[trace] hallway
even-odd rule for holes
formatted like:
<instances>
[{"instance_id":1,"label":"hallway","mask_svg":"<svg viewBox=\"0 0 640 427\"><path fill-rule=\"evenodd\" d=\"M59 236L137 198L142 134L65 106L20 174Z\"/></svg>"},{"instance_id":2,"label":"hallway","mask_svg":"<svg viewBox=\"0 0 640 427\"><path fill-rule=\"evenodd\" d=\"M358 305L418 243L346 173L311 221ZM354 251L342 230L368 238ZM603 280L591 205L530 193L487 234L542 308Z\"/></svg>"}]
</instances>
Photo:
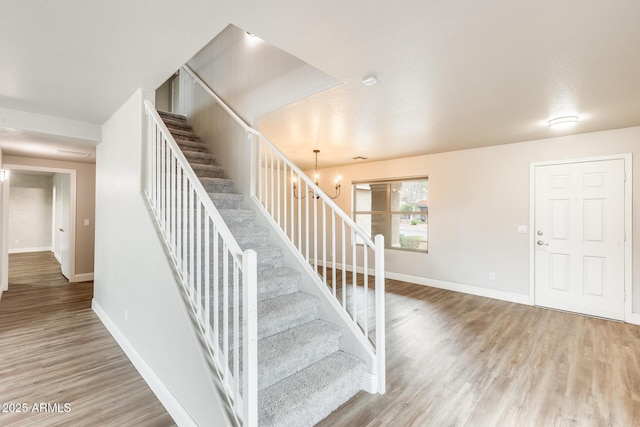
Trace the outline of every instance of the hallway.
<instances>
[{"instance_id":1,"label":"hallway","mask_svg":"<svg viewBox=\"0 0 640 427\"><path fill-rule=\"evenodd\" d=\"M45 426L68 425L134 426L173 426L174 422L91 309L93 286L91 282L69 284L60 271L60 266L50 251L9 255L9 290L3 294L0 306L0 420L1 426Z\"/></svg>"}]
</instances>

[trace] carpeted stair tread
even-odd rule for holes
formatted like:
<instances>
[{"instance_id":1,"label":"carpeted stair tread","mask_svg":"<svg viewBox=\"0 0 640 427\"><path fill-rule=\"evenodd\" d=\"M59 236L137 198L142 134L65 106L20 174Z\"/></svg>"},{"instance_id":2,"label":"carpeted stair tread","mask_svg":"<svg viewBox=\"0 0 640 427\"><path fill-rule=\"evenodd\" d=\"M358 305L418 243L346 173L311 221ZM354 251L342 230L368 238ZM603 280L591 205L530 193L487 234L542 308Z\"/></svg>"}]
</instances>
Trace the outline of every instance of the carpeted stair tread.
<instances>
[{"instance_id":1,"label":"carpeted stair tread","mask_svg":"<svg viewBox=\"0 0 640 427\"><path fill-rule=\"evenodd\" d=\"M283 250L278 247L268 245L253 248L257 253L258 272L268 269L277 268L282 265Z\"/></svg>"},{"instance_id":2,"label":"carpeted stair tread","mask_svg":"<svg viewBox=\"0 0 640 427\"><path fill-rule=\"evenodd\" d=\"M213 164L214 160L215 160L215 156L207 152L195 151L186 150L182 150L182 152L185 157L191 165L202 164Z\"/></svg>"},{"instance_id":3,"label":"carpeted stair tread","mask_svg":"<svg viewBox=\"0 0 640 427\"><path fill-rule=\"evenodd\" d=\"M192 126L185 120L165 119L164 120L165 124L170 131L174 129L184 130L193 132Z\"/></svg>"},{"instance_id":4,"label":"carpeted stair tread","mask_svg":"<svg viewBox=\"0 0 640 427\"><path fill-rule=\"evenodd\" d=\"M278 268L262 269L258 268L258 300L262 300L292 293L297 292L299 288L299 282L301 278L301 272L285 267L276 267Z\"/></svg>"},{"instance_id":5,"label":"carpeted stair tread","mask_svg":"<svg viewBox=\"0 0 640 427\"><path fill-rule=\"evenodd\" d=\"M253 226L256 215L256 213L254 210L246 209L218 209L219 212L226 224L230 227L238 227L236 228L245 227L249 227Z\"/></svg>"},{"instance_id":6,"label":"carpeted stair tread","mask_svg":"<svg viewBox=\"0 0 640 427\"><path fill-rule=\"evenodd\" d=\"M270 233L268 229L257 226L251 227L229 227L232 234L243 251L244 250L267 245Z\"/></svg>"},{"instance_id":7,"label":"carpeted stair tread","mask_svg":"<svg viewBox=\"0 0 640 427\"><path fill-rule=\"evenodd\" d=\"M361 388L361 381L365 366L362 361L344 352L338 351L313 364L307 368L272 385L259 392L259 426L264 427L309 427L313 426L323 419L358 392Z\"/></svg>"},{"instance_id":8,"label":"carpeted stair tread","mask_svg":"<svg viewBox=\"0 0 640 427\"><path fill-rule=\"evenodd\" d=\"M188 129L184 129L172 128L170 129L169 129L172 135L177 139L177 138L187 140L195 141L199 141L199 139L195 133L192 130Z\"/></svg>"},{"instance_id":9,"label":"carpeted stair tread","mask_svg":"<svg viewBox=\"0 0 640 427\"><path fill-rule=\"evenodd\" d=\"M163 120L168 129L176 129L176 130L180 129L187 130L193 132L193 129L191 125L188 121L187 119L182 119L170 117Z\"/></svg>"},{"instance_id":10,"label":"carpeted stair tread","mask_svg":"<svg viewBox=\"0 0 640 427\"><path fill-rule=\"evenodd\" d=\"M250 248L256 251L257 255L257 269L259 274L265 270L273 269L281 267L282 263L283 252L281 248L275 246L266 245L262 246L257 246ZM220 249L218 256L218 265L220 269L222 269L224 253ZM229 256L229 271L232 271L232 264L233 262L232 257ZM210 271L213 271L213 258L210 264ZM222 274L222 270L220 270L220 274ZM211 252L213 255L213 248Z\"/></svg>"},{"instance_id":11,"label":"carpeted stair tread","mask_svg":"<svg viewBox=\"0 0 640 427\"><path fill-rule=\"evenodd\" d=\"M299 291L299 282L301 275L298 271L283 267L279 267L258 271L258 282L257 289L258 293L257 297L258 301L262 301L271 298L294 293ZM233 285L233 271L230 267L229 271L230 277L229 282L230 290ZM222 295L223 289L223 284L221 279L218 284L219 295ZM224 273L221 267L218 270L220 277ZM213 298L213 285L210 291L211 300ZM211 266L210 273L213 278L214 270ZM201 295L204 302L204 290Z\"/></svg>"},{"instance_id":12,"label":"carpeted stair tread","mask_svg":"<svg viewBox=\"0 0 640 427\"><path fill-rule=\"evenodd\" d=\"M338 351L339 341L342 332L339 327L321 320L314 320L271 336L264 338L258 342L259 366L259 389L261 390L301 370L331 354Z\"/></svg>"},{"instance_id":13,"label":"carpeted stair tread","mask_svg":"<svg viewBox=\"0 0 640 427\"><path fill-rule=\"evenodd\" d=\"M273 335L301 324L317 319L318 301L318 297L313 295L301 292L293 293L263 300L258 302L258 339Z\"/></svg>"},{"instance_id":14,"label":"carpeted stair tread","mask_svg":"<svg viewBox=\"0 0 640 427\"><path fill-rule=\"evenodd\" d=\"M192 163L191 166L194 171L199 178L207 177L218 178L222 178L224 174L224 168L220 166L209 164L202 164Z\"/></svg>"},{"instance_id":15,"label":"carpeted stair tread","mask_svg":"<svg viewBox=\"0 0 640 427\"><path fill-rule=\"evenodd\" d=\"M198 141L194 141L175 137L174 138L181 150L187 149L191 151L196 151L204 153L209 152L206 144Z\"/></svg>"},{"instance_id":16,"label":"carpeted stair tread","mask_svg":"<svg viewBox=\"0 0 640 427\"><path fill-rule=\"evenodd\" d=\"M208 193L231 193L233 190L233 181L227 178L203 177L199 179L203 185Z\"/></svg>"},{"instance_id":17,"label":"carpeted stair tread","mask_svg":"<svg viewBox=\"0 0 640 427\"><path fill-rule=\"evenodd\" d=\"M213 202L215 206L219 209L236 209L241 207L244 199L244 197L242 194L232 193L220 193L210 192L209 195Z\"/></svg>"},{"instance_id":18,"label":"carpeted stair tread","mask_svg":"<svg viewBox=\"0 0 640 427\"><path fill-rule=\"evenodd\" d=\"M169 120L186 121L186 116L181 114L163 111L158 111L159 114L163 119L168 118Z\"/></svg>"}]
</instances>

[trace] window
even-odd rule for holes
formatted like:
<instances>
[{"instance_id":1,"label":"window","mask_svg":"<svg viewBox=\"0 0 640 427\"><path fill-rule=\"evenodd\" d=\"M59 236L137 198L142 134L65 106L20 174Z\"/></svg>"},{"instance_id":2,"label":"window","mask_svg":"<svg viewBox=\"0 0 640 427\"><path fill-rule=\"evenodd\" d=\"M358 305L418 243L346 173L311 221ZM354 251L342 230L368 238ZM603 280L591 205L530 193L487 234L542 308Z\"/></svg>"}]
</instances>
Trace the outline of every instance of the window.
<instances>
[{"instance_id":1,"label":"window","mask_svg":"<svg viewBox=\"0 0 640 427\"><path fill-rule=\"evenodd\" d=\"M354 221L372 236L379 234L384 235L386 248L427 252L428 246L428 177L385 181L358 182L353 184Z\"/></svg>"}]
</instances>

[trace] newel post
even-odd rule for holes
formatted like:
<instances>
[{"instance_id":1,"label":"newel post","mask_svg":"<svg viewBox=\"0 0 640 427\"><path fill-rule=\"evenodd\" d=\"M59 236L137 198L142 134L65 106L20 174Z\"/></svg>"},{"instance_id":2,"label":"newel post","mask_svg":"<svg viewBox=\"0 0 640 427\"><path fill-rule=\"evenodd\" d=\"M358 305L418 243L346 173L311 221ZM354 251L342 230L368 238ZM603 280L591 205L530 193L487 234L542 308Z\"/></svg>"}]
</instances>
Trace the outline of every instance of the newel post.
<instances>
[{"instance_id":1,"label":"newel post","mask_svg":"<svg viewBox=\"0 0 640 427\"><path fill-rule=\"evenodd\" d=\"M386 391L386 334L385 329L386 325L385 312L385 276L384 253L385 248L383 235L376 235L374 239L375 247L375 293L376 315L376 358L378 389L378 393L383 395Z\"/></svg>"}]
</instances>

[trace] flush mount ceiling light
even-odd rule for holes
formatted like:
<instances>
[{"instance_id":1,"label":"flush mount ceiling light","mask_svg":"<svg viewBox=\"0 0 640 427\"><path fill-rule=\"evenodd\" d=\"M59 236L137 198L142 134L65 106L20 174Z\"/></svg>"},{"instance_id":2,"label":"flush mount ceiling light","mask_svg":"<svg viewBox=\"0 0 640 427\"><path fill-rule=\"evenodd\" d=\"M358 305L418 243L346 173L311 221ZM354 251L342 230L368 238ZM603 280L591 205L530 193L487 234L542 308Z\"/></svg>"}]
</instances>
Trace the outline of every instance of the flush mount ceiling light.
<instances>
[{"instance_id":1,"label":"flush mount ceiling light","mask_svg":"<svg viewBox=\"0 0 640 427\"><path fill-rule=\"evenodd\" d=\"M571 127L577 124L579 120L579 116L562 116L564 117L559 117L549 120L548 123L549 127L553 129L563 129Z\"/></svg>"},{"instance_id":2,"label":"flush mount ceiling light","mask_svg":"<svg viewBox=\"0 0 640 427\"><path fill-rule=\"evenodd\" d=\"M370 75L368 75L363 78L362 83L363 84L366 86L371 86L377 84L378 80L376 76L372 74Z\"/></svg>"}]
</instances>

